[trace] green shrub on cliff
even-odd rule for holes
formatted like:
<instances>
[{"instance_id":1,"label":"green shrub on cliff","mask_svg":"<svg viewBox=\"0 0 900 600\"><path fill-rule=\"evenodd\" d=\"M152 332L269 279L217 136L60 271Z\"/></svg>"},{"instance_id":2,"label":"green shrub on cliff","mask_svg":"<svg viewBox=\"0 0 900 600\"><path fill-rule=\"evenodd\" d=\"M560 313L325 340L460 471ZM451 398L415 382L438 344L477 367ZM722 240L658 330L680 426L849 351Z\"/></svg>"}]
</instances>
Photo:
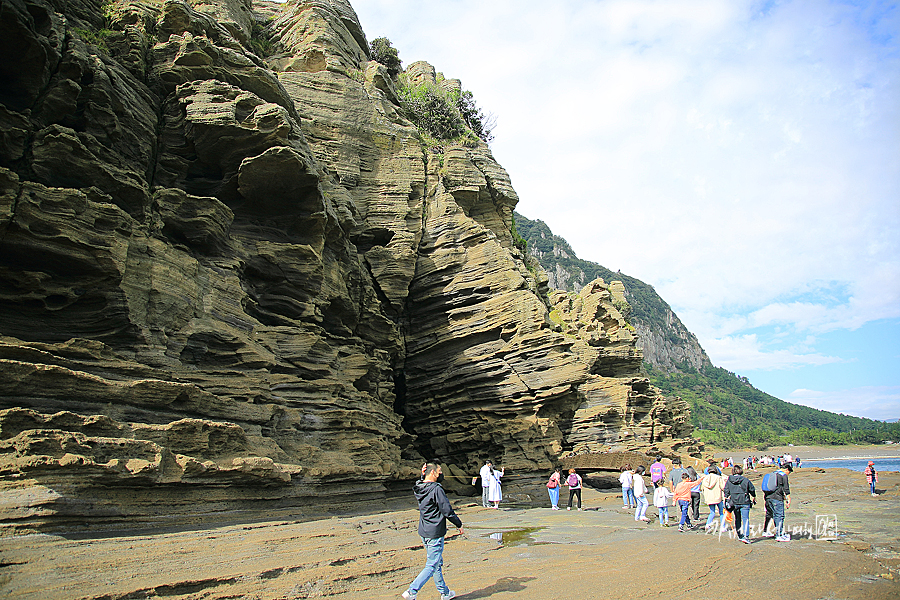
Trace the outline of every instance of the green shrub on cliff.
<instances>
[{"instance_id":1,"label":"green shrub on cliff","mask_svg":"<svg viewBox=\"0 0 900 600\"><path fill-rule=\"evenodd\" d=\"M428 84L412 85L401 74L398 94L402 105L410 119L420 130L439 141L460 141L465 143L466 138L478 138L487 143L493 141L492 128L492 119L484 114L475 104L472 92L465 90L461 92L454 90L447 90L438 86Z\"/></svg>"},{"instance_id":2,"label":"green shrub on cliff","mask_svg":"<svg viewBox=\"0 0 900 600\"><path fill-rule=\"evenodd\" d=\"M466 126L460 115L455 109L447 94L435 86L426 85L410 86L401 76L401 86L399 90L399 97L402 105L413 122L417 127L438 140L451 140L463 137L466 132Z\"/></svg>"},{"instance_id":3,"label":"green shrub on cliff","mask_svg":"<svg viewBox=\"0 0 900 600\"><path fill-rule=\"evenodd\" d=\"M389 39L385 37L379 37L371 41L371 60L379 63L385 66L390 76L394 78L399 74L402 68L402 62L399 58L398 50L393 47Z\"/></svg>"}]
</instances>

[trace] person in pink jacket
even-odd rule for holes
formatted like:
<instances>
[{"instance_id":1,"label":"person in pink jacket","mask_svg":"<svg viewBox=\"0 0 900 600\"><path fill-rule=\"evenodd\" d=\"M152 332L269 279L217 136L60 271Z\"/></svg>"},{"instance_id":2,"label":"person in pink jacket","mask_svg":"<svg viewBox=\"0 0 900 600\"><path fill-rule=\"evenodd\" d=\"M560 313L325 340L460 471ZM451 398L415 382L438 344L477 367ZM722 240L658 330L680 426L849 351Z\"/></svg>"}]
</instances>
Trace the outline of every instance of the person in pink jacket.
<instances>
[{"instance_id":1,"label":"person in pink jacket","mask_svg":"<svg viewBox=\"0 0 900 600\"><path fill-rule=\"evenodd\" d=\"M875 485L878 481L877 474L873 461L869 461L867 466L864 472L866 476L868 482L870 486L871 496L877 496Z\"/></svg>"}]
</instances>

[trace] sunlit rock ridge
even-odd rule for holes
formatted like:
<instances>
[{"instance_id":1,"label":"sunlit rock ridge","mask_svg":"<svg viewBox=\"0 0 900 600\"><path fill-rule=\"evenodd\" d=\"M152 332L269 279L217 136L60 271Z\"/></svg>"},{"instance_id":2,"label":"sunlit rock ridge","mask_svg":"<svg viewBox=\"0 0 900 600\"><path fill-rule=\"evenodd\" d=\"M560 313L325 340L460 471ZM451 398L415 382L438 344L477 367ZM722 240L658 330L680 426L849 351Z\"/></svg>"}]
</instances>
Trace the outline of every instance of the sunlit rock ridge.
<instances>
[{"instance_id":1,"label":"sunlit rock ridge","mask_svg":"<svg viewBox=\"0 0 900 600\"><path fill-rule=\"evenodd\" d=\"M481 141L428 148L400 108L394 80L374 61L354 9L343 0L276 3L223 0L198 2L1 0L0 19L0 326L0 522L23 529L70 524L107 524L315 503L325 496L348 503L385 495L415 475L423 459L437 459L456 475L471 474L486 456L522 474L548 469L564 453L608 448L689 451L691 431L686 403L662 397L642 376L635 334L622 317L622 285L596 279L577 292L549 292L545 273L513 245L511 227L517 197L508 175Z\"/></svg>"}]
</instances>

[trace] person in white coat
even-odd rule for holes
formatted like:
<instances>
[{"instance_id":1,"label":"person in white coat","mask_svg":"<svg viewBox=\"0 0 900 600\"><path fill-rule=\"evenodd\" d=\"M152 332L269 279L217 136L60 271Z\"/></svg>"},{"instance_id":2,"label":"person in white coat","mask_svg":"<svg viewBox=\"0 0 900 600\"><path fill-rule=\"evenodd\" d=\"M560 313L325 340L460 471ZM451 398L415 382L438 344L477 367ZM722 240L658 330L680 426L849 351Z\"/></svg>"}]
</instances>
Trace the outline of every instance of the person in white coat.
<instances>
[{"instance_id":1,"label":"person in white coat","mask_svg":"<svg viewBox=\"0 0 900 600\"><path fill-rule=\"evenodd\" d=\"M482 486L482 505L487 508L490 507L488 497L489 499L490 477L490 473L492 469L492 461L487 460L480 470L479 475ZM473 478L473 486L476 482L476 478Z\"/></svg>"},{"instance_id":2,"label":"person in white coat","mask_svg":"<svg viewBox=\"0 0 900 600\"><path fill-rule=\"evenodd\" d=\"M488 498L489 502L493 502L494 506L491 508L498 509L499 507L499 503L502 499L502 491L500 483L500 478L505 474L505 468L498 471L492 468L491 466L489 474L489 485Z\"/></svg>"}]
</instances>

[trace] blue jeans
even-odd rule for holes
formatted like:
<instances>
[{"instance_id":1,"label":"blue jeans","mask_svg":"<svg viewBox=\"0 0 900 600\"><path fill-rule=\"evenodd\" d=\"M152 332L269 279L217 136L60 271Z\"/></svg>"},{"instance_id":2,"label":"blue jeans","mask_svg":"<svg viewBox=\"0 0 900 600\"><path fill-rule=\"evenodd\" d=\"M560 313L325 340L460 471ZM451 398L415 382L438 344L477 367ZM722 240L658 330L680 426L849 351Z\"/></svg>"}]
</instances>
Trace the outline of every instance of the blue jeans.
<instances>
[{"instance_id":1,"label":"blue jeans","mask_svg":"<svg viewBox=\"0 0 900 600\"><path fill-rule=\"evenodd\" d=\"M668 506L663 507L657 507L659 515L658 517L661 523L668 523L669 519Z\"/></svg>"},{"instance_id":2,"label":"blue jeans","mask_svg":"<svg viewBox=\"0 0 900 600\"><path fill-rule=\"evenodd\" d=\"M724 501L716 504L712 504L708 505L710 511L706 525L707 530L712 524L715 519L715 509L718 509L718 511L720 522L719 530L721 531L724 530L725 517L724 512Z\"/></svg>"},{"instance_id":3,"label":"blue jeans","mask_svg":"<svg viewBox=\"0 0 900 600\"><path fill-rule=\"evenodd\" d=\"M775 535L781 535L784 533L784 520L785 516L784 505L784 501L770 497L765 499L767 518L770 514L774 522L776 530Z\"/></svg>"},{"instance_id":4,"label":"blue jeans","mask_svg":"<svg viewBox=\"0 0 900 600\"><path fill-rule=\"evenodd\" d=\"M637 501L634 493L633 488L627 487L622 487L623 497L623 505L631 507L637 505Z\"/></svg>"},{"instance_id":5,"label":"blue jeans","mask_svg":"<svg viewBox=\"0 0 900 600\"><path fill-rule=\"evenodd\" d=\"M689 514L689 510L691 506L691 502L688 500L679 500L678 503L681 510L681 518L679 522L679 527L683 527L686 523L690 527L692 526Z\"/></svg>"},{"instance_id":6,"label":"blue jeans","mask_svg":"<svg viewBox=\"0 0 900 600\"><path fill-rule=\"evenodd\" d=\"M871 493L874 494L876 493L875 487L876 481L875 483L874 478L870 483Z\"/></svg>"},{"instance_id":7,"label":"blue jeans","mask_svg":"<svg viewBox=\"0 0 900 600\"><path fill-rule=\"evenodd\" d=\"M735 505L734 516L734 523L735 529L739 538L746 538L749 536L750 522L749 517L751 505L747 504L742 504L738 505ZM783 512L782 514L782 521L783 519Z\"/></svg>"},{"instance_id":8,"label":"blue jeans","mask_svg":"<svg viewBox=\"0 0 900 600\"><path fill-rule=\"evenodd\" d=\"M432 539L421 538L426 550L426 563L424 568L409 587L410 595L415 597L417 593L433 575L438 592L442 595L448 595L450 591L443 578L442 571L443 560L442 559L442 554L444 546L444 537Z\"/></svg>"},{"instance_id":9,"label":"blue jeans","mask_svg":"<svg viewBox=\"0 0 900 600\"><path fill-rule=\"evenodd\" d=\"M559 486L553 488L548 488L548 490L552 507L557 507L559 499Z\"/></svg>"},{"instance_id":10,"label":"blue jeans","mask_svg":"<svg viewBox=\"0 0 900 600\"><path fill-rule=\"evenodd\" d=\"M645 518L646 513L649 503L645 495L636 497L636 502L635 519L638 520Z\"/></svg>"}]
</instances>

